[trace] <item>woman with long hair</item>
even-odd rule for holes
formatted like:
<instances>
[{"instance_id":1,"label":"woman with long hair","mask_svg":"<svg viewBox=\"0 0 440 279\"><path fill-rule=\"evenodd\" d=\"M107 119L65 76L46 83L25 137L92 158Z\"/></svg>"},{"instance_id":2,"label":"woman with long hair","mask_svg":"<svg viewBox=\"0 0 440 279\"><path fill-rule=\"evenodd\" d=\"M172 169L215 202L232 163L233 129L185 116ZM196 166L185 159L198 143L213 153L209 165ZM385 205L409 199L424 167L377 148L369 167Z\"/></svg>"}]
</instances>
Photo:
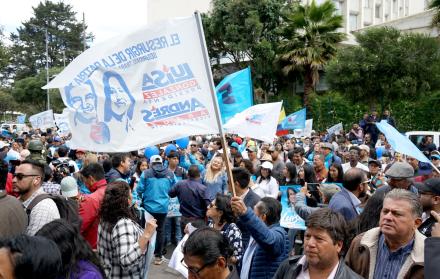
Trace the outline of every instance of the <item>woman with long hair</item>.
<instances>
[{"instance_id":1,"label":"woman with long hair","mask_svg":"<svg viewBox=\"0 0 440 279\"><path fill-rule=\"evenodd\" d=\"M223 160L221 156L215 156L208 164L205 171L202 175L202 183L207 186L206 193L207 197L211 200L213 200L217 193L226 194L228 189L227 188L227 178L226 174L224 170L224 164Z\"/></svg>"},{"instance_id":2,"label":"woman with long hair","mask_svg":"<svg viewBox=\"0 0 440 279\"><path fill-rule=\"evenodd\" d=\"M289 162L288 161L285 165L285 167L283 170L283 178L280 184L281 185L291 185L296 183L297 172L296 167L293 163Z\"/></svg>"},{"instance_id":3,"label":"woman with long hair","mask_svg":"<svg viewBox=\"0 0 440 279\"><path fill-rule=\"evenodd\" d=\"M58 219L46 224L35 234L49 239L56 243L61 253L62 261L62 269L60 275L61 278L72 279L100 279L105 278L104 270L103 270L98 258L84 238L64 219Z\"/></svg>"},{"instance_id":4,"label":"woman with long hair","mask_svg":"<svg viewBox=\"0 0 440 279\"><path fill-rule=\"evenodd\" d=\"M327 178L325 182L330 183L343 183L343 170L342 165L337 163L334 163L330 166Z\"/></svg>"},{"instance_id":5,"label":"woman with long hair","mask_svg":"<svg viewBox=\"0 0 440 279\"><path fill-rule=\"evenodd\" d=\"M233 256L231 259L231 263L239 263L241 260L244 253L242 243L242 235L240 230L235 223L236 222L236 218L233 213L231 205L231 199L229 196L221 194L217 194L216 198L210 204L207 211L206 216L211 219L209 226L219 231L228 239L230 244L234 250Z\"/></svg>"},{"instance_id":6,"label":"woman with long hair","mask_svg":"<svg viewBox=\"0 0 440 279\"><path fill-rule=\"evenodd\" d=\"M143 158L137 161L135 171L132 177L132 180L134 180L134 184L133 191L136 189L137 183L141 176L144 170L148 169L148 163L147 159Z\"/></svg>"},{"instance_id":7,"label":"woman with long hair","mask_svg":"<svg viewBox=\"0 0 440 279\"><path fill-rule=\"evenodd\" d=\"M315 207L320 203L320 197L318 189L318 183L316 179L316 175L314 170L313 167L305 167L303 166L299 169L297 178L298 184L302 186L307 185L307 187L309 191L310 196L307 197L307 202L310 206Z\"/></svg>"},{"instance_id":8,"label":"woman with long hair","mask_svg":"<svg viewBox=\"0 0 440 279\"><path fill-rule=\"evenodd\" d=\"M256 181L256 185L255 192L262 198L267 197L271 197L277 199L279 194L279 186L277 181L271 174L273 168L273 164L267 161L262 164L260 169L260 173Z\"/></svg>"},{"instance_id":9,"label":"woman with long hair","mask_svg":"<svg viewBox=\"0 0 440 279\"><path fill-rule=\"evenodd\" d=\"M149 220L143 230L137 223L136 217L130 207L132 203L132 198L130 188L126 182L120 181L115 181L107 186L104 198L101 205L100 214L100 221L98 231L98 254L105 271L106 276L110 278L143 278L145 272L146 258L146 252L148 244L156 229L157 225L155 219Z\"/></svg>"}]
</instances>

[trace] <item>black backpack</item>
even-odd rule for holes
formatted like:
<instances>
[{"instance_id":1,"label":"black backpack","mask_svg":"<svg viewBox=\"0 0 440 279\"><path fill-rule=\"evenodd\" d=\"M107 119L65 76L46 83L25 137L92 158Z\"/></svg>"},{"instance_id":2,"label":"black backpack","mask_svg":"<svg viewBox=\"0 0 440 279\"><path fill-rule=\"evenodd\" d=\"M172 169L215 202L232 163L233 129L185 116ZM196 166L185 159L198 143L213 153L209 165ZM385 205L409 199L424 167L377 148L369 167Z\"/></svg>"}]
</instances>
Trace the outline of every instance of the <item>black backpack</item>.
<instances>
[{"instance_id":1,"label":"black backpack","mask_svg":"<svg viewBox=\"0 0 440 279\"><path fill-rule=\"evenodd\" d=\"M31 202L27 208L26 212L29 218L33 208L41 201L48 198L52 199L55 203L58 209L61 219L65 219L68 223L72 225L79 234L81 226L82 221L78 213L78 203L74 200L62 196L49 194L45 194L41 194L35 197Z\"/></svg>"}]
</instances>

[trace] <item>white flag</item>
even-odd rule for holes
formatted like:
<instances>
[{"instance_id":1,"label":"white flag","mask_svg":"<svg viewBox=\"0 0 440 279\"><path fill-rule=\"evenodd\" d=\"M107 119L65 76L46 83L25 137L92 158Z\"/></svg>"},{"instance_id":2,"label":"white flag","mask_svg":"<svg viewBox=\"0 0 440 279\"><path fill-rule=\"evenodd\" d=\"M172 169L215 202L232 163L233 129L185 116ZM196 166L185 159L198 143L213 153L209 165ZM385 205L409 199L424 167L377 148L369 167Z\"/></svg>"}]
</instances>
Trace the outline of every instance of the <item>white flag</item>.
<instances>
[{"instance_id":1,"label":"white flag","mask_svg":"<svg viewBox=\"0 0 440 279\"><path fill-rule=\"evenodd\" d=\"M339 135L339 134L343 129L343 124L341 123L339 123L335 125L327 129L327 130L330 135L334 134Z\"/></svg>"},{"instance_id":2,"label":"white flag","mask_svg":"<svg viewBox=\"0 0 440 279\"><path fill-rule=\"evenodd\" d=\"M37 114L30 116L29 120L31 124L34 129L41 129L41 130L49 128L55 127L55 124L53 116L53 111L51 110L46 110L48 111L41 112Z\"/></svg>"},{"instance_id":3,"label":"white flag","mask_svg":"<svg viewBox=\"0 0 440 279\"><path fill-rule=\"evenodd\" d=\"M65 109L62 114L54 114L55 122L58 128L58 132L60 136L66 136L70 133L69 116L69 111L66 109Z\"/></svg>"},{"instance_id":4,"label":"white flag","mask_svg":"<svg viewBox=\"0 0 440 279\"><path fill-rule=\"evenodd\" d=\"M279 115L281 110L282 102L277 102L275 103L260 104L251 107L237 114L226 123L223 127L225 132L236 134L240 134L241 136L250 137L271 143L276 136L276 131L279 119Z\"/></svg>"},{"instance_id":5,"label":"white flag","mask_svg":"<svg viewBox=\"0 0 440 279\"><path fill-rule=\"evenodd\" d=\"M71 147L104 152L125 152L195 134L215 134L220 131L216 119L211 91L210 75L206 70L203 41L197 24L198 18L194 16L166 21L114 39L87 50L77 58L45 88L60 88L63 100L69 111L70 127L72 134Z\"/></svg>"}]
</instances>

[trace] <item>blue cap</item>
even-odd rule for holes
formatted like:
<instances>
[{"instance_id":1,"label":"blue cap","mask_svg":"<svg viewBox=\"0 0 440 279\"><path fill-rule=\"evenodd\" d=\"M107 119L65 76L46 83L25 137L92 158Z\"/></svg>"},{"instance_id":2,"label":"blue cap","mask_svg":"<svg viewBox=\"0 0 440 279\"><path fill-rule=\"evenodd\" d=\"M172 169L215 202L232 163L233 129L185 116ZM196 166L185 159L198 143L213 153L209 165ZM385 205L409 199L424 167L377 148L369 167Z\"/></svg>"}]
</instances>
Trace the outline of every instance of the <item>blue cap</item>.
<instances>
[{"instance_id":1,"label":"blue cap","mask_svg":"<svg viewBox=\"0 0 440 279\"><path fill-rule=\"evenodd\" d=\"M230 147L232 148L232 147L237 149L238 151L240 148L240 147L238 143L234 142L233 142Z\"/></svg>"}]
</instances>

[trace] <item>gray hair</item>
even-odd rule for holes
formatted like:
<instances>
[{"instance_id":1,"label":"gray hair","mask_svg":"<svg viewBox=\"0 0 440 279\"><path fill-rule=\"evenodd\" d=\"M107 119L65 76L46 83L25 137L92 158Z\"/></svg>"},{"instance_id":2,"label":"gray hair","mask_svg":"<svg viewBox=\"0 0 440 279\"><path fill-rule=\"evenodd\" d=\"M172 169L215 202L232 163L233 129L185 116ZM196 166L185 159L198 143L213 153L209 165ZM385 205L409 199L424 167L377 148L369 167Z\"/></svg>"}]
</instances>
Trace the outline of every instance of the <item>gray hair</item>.
<instances>
[{"instance_id":1,"label":"gray hair","mask_svg":"<svg viewBox=\"0 0 440 279\"><path fill-rule=\"evenodd\" d=\"M410 204L412 213L414 217L421 218L423 211L423 209L418 196L416 194L404 189L396 188L389 192L385 195L385 199L402 200L406 201Z\"/></svg>"},{"instance_id":2,"label":"gray hair","mask_svg":"<svg viewBox=\"0 0 440 279\"><path fill-rule=\"evenodd\" d=\"M341 188L335 184L321 184L321 185L319 188L322 194L325 198L327 202L329 202L333 196L335 194L341 190Z\"/></svg>"}]
</instances>

